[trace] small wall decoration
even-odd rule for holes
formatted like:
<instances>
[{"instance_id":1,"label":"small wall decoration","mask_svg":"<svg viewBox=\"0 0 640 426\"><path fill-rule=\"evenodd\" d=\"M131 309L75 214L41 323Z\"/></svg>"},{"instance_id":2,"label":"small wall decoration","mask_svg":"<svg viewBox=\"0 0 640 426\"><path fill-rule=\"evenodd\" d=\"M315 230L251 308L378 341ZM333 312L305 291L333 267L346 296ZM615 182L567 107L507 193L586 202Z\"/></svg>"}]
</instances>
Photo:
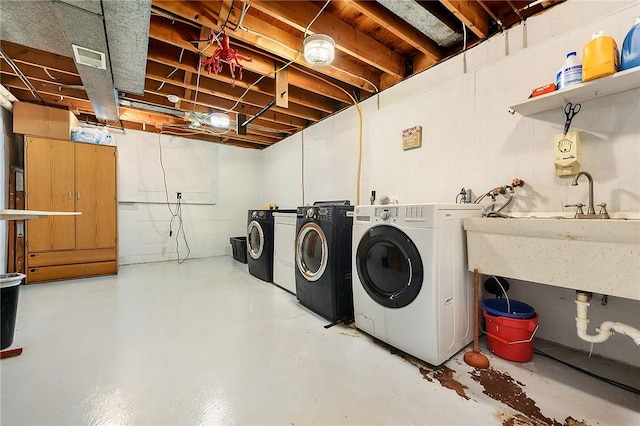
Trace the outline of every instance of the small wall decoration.
<instances>
[{"instance_id":1,"label":"small wall decoration","mask_svg":"<svg viewBox=\"0 0 640 426\"><path fill-rule=\"evenodd\" d=\"M404 130L402 132L402 137L403 149L406 150L421 147L422 127L418 125Z\"/></svg>"}]
</instances>

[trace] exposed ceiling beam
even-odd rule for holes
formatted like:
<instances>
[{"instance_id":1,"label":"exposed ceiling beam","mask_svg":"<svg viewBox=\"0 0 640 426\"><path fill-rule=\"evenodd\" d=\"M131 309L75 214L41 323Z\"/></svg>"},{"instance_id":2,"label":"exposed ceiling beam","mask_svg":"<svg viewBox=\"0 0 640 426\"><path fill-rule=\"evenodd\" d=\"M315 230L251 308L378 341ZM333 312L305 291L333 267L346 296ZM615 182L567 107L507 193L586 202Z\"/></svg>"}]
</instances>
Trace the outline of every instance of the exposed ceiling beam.
<instances>
[{"instance_id":1,"label":"exposed ceiling beam","mask_svg":"<svg viewBox=\"0 0 640 426\"><path fill-rule=\"evenodd\" d=\"M289 97L292 102L329 113L335 111L336 106L336 102L329 98L319 95L313 96L309 96L309 92L298 87L289 86ZM163 51L157 50L149 53L148 59L154 62L178 69L184 72L185 76L197 73L197 69L192 65L188 63L181 63L174 59L167 57ZM268 79L264 79L259 84L251 86L249 90L265 94L270 94L274 93L275 87L273 80ZM231 87L229 79L223 76L213 74L209 75L201 75L201 79L209 79L223 82ZM251 85L240 81L236 81L236 89L245 89ZM187 86L192 85L191 79L184 78L183 83ZM184 98L189 99L191 96L184 95ZM148 67L153 65L148 64Z\"/></svg>"},{"instance_id":2,"label":"exposed ceiling beam","mask_svg":"<svg viewBox=\"0 0 640 426\"><path fill-rule=\"evenodd\" d=\"M218 108L225 109L231 108L236 102L235 100L242 94L241 90L230 87L223 83L209 79L201 79L199 89L199 96L206 94L216 97L230 106ZM320 111L304 106L291 103L290 108L284 108L274 107L273 110L281 112L285 114L313 121L317 121L323 118L327 114ZM178 78L171 80L167 80L157 69L158 65L150 63L147 68L147 79L155 80L155 83L149 84L145 84L145 92L149 92L152 90L157 93L164 94L155 90L158 86L158 83L167 82L175 86L181 87L185 84ZM243 99L242 104L255 106L261 108L273 99L273 94L267 95L260 93L249 91ZM191 85L187 85L193 92L197 88Z\"/></svg>"},{"instance_id":3,"label":"exposed ceiling beam","mask_svg":"<svg viewBox=\"0 0 640 426\"><path fill-rule=\"evenodd\" d=\"M227 31L227 35L232 39L236 39L271 53L275 56L297 63L303 66L309 66L300 54L302 49L303 41L301 37L297 37L247 14L244 19L243 25L248 31L241 30ZM364 67L347 59L347 55L339 53L334 60L333 66L315 70L320 73L373 93L375 88L368 84L367 79L375 84L378 79L377 75L369 71ZM172 14L178 15L204 26L213 27L217 25L218 19L213 20L202 13L202 2L155 1L154 5ZM257 68L258 64L244 63L244 68L268 75L274 72L273 66L267 71ZM215 50L216 45L203 53L209 57ZM254 58L255 54L245 52L241 55ZM233 46L240 53L241 47Z\"/></svg>"},{"instance_id":4,"label":"exposed ceiling beam","mask_svg":"<svg viewBox=\"0 0 640 426\"><path fill-rule=\"evenodd\" d=\"M424 54L429 59L433 60L434 64L441 60L444 56L442 49L433 41L415 28L386 9L373 1L343 0L353 8L389 31Z\"/></svg>"},{"instance_id":5,"label":"exposed ceiling beam","mask_svg":"<svg viewBox=\"0 0 640 426\"><path fill-rule=\"evenodd\" d=\"M320 14L309 30L308 34L324 33L330 36L336 41L336 48L386 73L401 77L405 77L405 59L395 52L367 35L355 29L345 22L325 12ZM303 32L307 26L316 16L321 9L310 2L297 2L253 0L246 0L251 6Z\"/></svg>"},{"instance_id":6,"label":"exposed ceiling beam","mask_svg":"<svg viewBox=\"0 0 640 426\"><path fill-rule=\"evenodd\" d=\"M316 99L325 99L330 98L345 104L350 102L349 97L339 89L328 85L321 81L315 78L311 78L305 74L300 72L295 72L293 78L297 79L298 84L290 89L293 94L294 89L303 94L307 106L312 106ZM148 59L157 62L172 66L195 74L198 72L196 54L191 52L185 52L183 56L183 61L179 63L179 48L167 45L158 40L152 40L150 44L151 48L148 54ZM247 81L235 81L235 86L245 89L248 87L252 90L268 93L272 92L273 84L273 79L264 79L255 85L247 79ZM204 77L213 79L224 82L230 85L234 82L227 73L215 74L206 74L205 72ZM306 87L299 86L306 80L310 85ZM320 96L309 96L309 92L313 93ZM317 109L323 109L321 106Z\"/></svg>"},{"instance_id":7,"label":"exposed ceiling beam","mask_svg":"<svg viewBox=\"0 0 640 426\"><path fill-rule=\"evenodd\" d=\"M488 15L481 5L474 1L454 0L441 0L441 3L445 5L449 11L450 11L456 16L478 37L485 40L489 34L489 19Z\"/></svg>"},{"instance_id":8,"label":"exposed ceiling beam","mask_svg":"<svg viewBox=\"0 0 640 426\"><path fill-rule=\"evenodd\" d=\"M57 86L52 84L40 87L40 92L51 106L64 106L76 114L84 113L93 115L91 103L83 98L87 95L80 90L65 88L58 90ZM183 118L150 111L120 106L120 119L143 124L148 126L171 127L183 127L187 123ZM2 84L14 90L27 91L17 77L2 72ZM239 140L250 141L261 144L276 142L272 138L249 130L248 135L240 137ZM149 101L149 96L132 95L129 98ZM260 125L268 127L268 118L264 117ZM207 108L199 107L198 112L210 112ZM164 95L156 99L157 104L161 104ZM236 137L230 131L225 137ZM199 131L207 134L206 130L191 130L192 132ZM38 84L37 79L33 84Z\"/></svg>"},{"instance_id":9,"label":"exposed ceiling beam","mask_svg":"<svg viewBox=\"0 0 640 426\"><path fill-rule=\"evenodd\" d=\"M184 34L184 32L179 32L169 21L156 19L152 17L152 21L150 27L150 38L158 40L186 50L198 54L196 47L188 40L192 40L199 36L199 33ZM339 90L313 77L294 68L290 70L289 80L290 84L309 90L316 91L323 95L333 97L342 100L345 98L347 103L349 98ZM252 62L245 62L242 64L245 69L250 70L259 74L271 74L274 69L274 60L239 46L234 47L238 54L252 59ZM225 67L225 74L229 75L228 67ZM212 54L213 49L204 53Z\"/></svg>"}]
</instances>

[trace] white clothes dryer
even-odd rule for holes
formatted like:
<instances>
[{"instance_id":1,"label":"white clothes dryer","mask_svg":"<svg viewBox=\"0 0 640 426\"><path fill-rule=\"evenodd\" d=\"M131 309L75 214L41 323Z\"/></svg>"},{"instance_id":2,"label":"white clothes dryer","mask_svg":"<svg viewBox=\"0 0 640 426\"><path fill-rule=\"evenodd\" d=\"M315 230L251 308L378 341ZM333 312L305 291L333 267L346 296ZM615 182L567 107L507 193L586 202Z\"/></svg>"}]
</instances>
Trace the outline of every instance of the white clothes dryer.
<instances>
[{"instance_id":1,"label":"white clothes dryer","mask_svg":"<svg viewBox=\"0 0 640 426\"><path fill-rule=\"evenodd\" d=\"M355 207L353 227L353 300L356 327L372 336L430 364L440 365L473 340L473 316L472 279L467 267L466 242L462 218L481 216L481 206L472 204L416 204L412 205L364 205Z\"/></svg>"},{"instance_id":2,"label":"white clothes dryer","mask_svg":"<svg viewBox=\"0 0 640 426\"><path fill-rule=\"evenodd\" d=\"M297 213L285 213L273 212L274 222L274 248L273 271L273 283L294 294L296 293L295 272L295 246Z\"/></svg>"}]
</instances>

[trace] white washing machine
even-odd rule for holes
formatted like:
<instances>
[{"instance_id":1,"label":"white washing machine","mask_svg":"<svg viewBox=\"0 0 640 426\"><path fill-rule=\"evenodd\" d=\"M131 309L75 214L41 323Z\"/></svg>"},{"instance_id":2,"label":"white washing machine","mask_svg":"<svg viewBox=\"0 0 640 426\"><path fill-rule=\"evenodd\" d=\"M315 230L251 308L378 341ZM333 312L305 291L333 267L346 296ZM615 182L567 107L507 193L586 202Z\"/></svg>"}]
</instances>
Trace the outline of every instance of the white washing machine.
<instances>
[{"instance_id":1,"label":"white washing machine","mask_svg":"<svg viewBox=\"0 0 640 426\"><path fill-rule=\"evenodd\" d=\"M466 243L462 222L463 217L481 217L481 206L472 204L417 204L413 205L364 205L355 207L353 227L353 295L355 322L357 328L392 346L433 365L440 365L473 340L473 300L472 277L467 268Z\"/></svg>"},{"instance_id":2,"label":"white washing machine","mask_svg":"<svg viewBox=\"0 0 640 426\"><path fill-rule=\"evenodd\" d=\"M273 215L275 224L274 227L274 248L273 271L273 282L288 291L294 294L296 293L295 270L295 248L297 213L283 213L275 212Z\"/></svg>"}]
</instances>

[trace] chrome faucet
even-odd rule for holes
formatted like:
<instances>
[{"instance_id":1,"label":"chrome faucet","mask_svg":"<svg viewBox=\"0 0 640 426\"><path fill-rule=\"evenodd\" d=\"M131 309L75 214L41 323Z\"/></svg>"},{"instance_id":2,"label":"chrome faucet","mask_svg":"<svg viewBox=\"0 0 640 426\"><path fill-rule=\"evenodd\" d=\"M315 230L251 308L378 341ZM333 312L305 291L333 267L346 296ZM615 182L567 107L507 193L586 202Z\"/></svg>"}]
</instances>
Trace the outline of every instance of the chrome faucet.
<instances>
[{"instance_id":1,"label":"chrome faucet","mask_svg":"<svg viewBox=\"0 0 640 426\"><path fill-rule=\"evenodd\" d=\"M571 185L576 187L578 184L578 179L583 175L587 177L589 186L588 193L588 206L586 215L583 213L582 208L583 204L579 203L575 205L568 205L564 207L576 206L578 209L575 216L576 219L609 219L610 217L606 209L606 203L599 203L600 211L597 215L595 212L593 197L593 179L590 173L584 171L580 171L575 177Z\"/></svg>"}]
</instances>

